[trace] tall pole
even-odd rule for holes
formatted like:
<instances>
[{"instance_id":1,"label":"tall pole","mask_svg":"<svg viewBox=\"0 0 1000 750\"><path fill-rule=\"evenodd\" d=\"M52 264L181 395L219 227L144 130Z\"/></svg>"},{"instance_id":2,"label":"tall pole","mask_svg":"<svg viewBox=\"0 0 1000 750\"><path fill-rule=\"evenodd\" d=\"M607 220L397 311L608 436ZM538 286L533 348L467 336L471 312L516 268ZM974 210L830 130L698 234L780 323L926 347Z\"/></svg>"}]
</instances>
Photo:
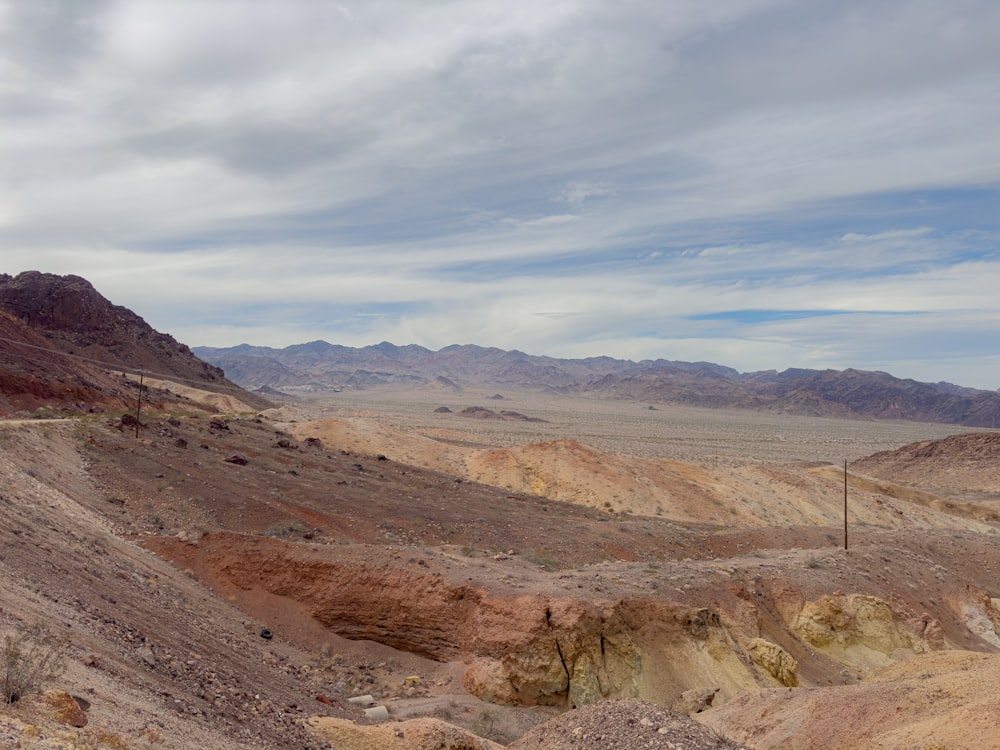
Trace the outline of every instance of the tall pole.
<instances>
[{"instance_id":1,"label":"tall pole","mask_svg":"<svg viewBox=\"0 0 1000 750\"><path fill-rule=\"evenodd\" d=\"M848 484L847 461L845 458L844 463L844 549L848 550L848 522L847 518L848 506Z\"/></svg>"},{"instance_id":2,"label":"tall pole","mask_svg":"<svg viewBox=\"0 0 1000 750\"><path fill-rule=\"evenodd\" d=\"M144 370L140 370L139 392L138 396L136 417L135 436L137 440L139 436L140 420L143 383Z\"/></svg>"}]
</instances>

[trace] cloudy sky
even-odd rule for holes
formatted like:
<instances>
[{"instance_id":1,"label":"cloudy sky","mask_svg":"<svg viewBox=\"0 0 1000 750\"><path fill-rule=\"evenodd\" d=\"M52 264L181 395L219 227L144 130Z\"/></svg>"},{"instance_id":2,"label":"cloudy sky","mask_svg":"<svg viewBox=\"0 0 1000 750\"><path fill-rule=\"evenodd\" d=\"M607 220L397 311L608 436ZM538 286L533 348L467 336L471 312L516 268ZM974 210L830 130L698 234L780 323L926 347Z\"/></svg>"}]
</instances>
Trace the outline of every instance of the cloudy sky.
<instances>
[{"instance_id":1,"label":"cloudy sky","mask_svg":"<svg viewBox=\"0 0 1000 750\"><path fill-rule=\"evenodd\" d=\"M1000 388L1000 5L996 0L483 0L121 0L0 0L0 273L32 269L85 276L106 296L189 345L287 345L321 338L344 345L472 343L551 355L710 360L745 371L793 367L881 369L902 377Z\"/></svg>"}]
</instances>

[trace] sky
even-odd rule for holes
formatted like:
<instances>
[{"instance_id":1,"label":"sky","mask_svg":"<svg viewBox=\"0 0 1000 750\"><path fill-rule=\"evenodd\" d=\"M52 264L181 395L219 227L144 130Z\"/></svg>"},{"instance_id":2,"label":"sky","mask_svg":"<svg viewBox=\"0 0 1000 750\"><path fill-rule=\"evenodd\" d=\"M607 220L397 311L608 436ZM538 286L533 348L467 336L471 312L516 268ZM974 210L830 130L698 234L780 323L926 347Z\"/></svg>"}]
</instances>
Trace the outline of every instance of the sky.
<instances>
[{"instance_id":1,"label":"sky","mask_svg":"<svg viewBox=\"0 0 1000 750\"><path fill-rule=\"evenodd\" d=\"M34 270L84 276L104 295L190 346L287 345L320 339L339 344L475 344L550 356L711 361L748 371L795 367L882 370L900 377L1000 388L1000 8L996 0L505 0L164 0L0 0L0 273Z\"/></svg>"}]
</instances>

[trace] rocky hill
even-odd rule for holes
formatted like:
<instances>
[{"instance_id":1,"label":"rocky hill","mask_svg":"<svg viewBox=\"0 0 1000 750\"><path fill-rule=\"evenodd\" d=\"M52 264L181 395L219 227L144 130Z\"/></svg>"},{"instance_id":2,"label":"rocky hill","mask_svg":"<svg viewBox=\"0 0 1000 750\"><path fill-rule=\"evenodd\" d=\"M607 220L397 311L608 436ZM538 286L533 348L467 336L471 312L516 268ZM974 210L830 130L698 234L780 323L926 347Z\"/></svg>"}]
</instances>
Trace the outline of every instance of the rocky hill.
<instances>
[{"instance_id":1,"label":"rocky hill","mask_svg":"<svg viewBox=\"0 0 1000 750\"><path fill-rule=\"evenodd\" d=\"M40 407L60 407L66 405L91 404L98 402L109 405L122 405L127 397L127 388L108 373L84 361L66 357L43 335L4 309L0 309L0 413L22 410L30 411Z\"/></svg>"},{"instance_id":2,"label":"rocky hill","mask_svg":"<svg viewBox=\"0 0 1000 750\"><path fill-rule=\"evenodd\" d=\"M927 487L945 493L976 500L1000 501L1000 433L991 432L954 435L943 439L919 441L893 450L881 451L853 463L851 468L872 476L907 485Z\"/></svg>"},{"instance_id":3,"label":"rocky hill","mask_svg":"<svg viewBox=\"0 0 1000 750\"><path fill-rule=\"evenodd\" d=\"M396 346L387 342L363 348L351 348L317 341L280 349L245 345L223 349L203 347L194 349L200 357L226 369L241 386L320 390L326 389L427 386L444 377L458 388L527 388L711 408L735 408L809 415L907 420L992 428L1000 427L1000 393L961 387L948 383L926 383L897 378L885 372L793 369L744 373L714 363L659 360L636 362L608 358L560 359L468 345L446 347L436 352L419 346Z\"/></svg>"},{"instance_id":4,"label":"rocky hill","mask_svg":"<svg viewBox=\"0 0 1000 750\"><path fill-rule=\"evenodd\" d=\"M168 335L155 330L133 311L109 302L86 279L71 275L63 276L30 271L13 276L0 273L0 386L0 407L7 410L30 409L42 406L58 409L67 407L120 406L135 399L135 388L120 376L142 370L160 379L173 379L209 390L233 394L250 405L267 406L266 400L248 393L225 377L223 370L197 358L188 347Z\"/></svg>"}]
</instances>

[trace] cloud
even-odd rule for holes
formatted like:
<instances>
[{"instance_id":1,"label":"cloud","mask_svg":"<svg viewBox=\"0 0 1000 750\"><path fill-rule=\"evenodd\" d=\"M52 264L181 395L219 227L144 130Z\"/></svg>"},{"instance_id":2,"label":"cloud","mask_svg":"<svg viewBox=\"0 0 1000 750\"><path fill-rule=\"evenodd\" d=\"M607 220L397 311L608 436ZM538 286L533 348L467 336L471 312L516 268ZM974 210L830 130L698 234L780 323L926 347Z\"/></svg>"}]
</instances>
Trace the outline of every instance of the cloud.
<instances>
[{"instance_id":1,"label":"cloud","mask_svg":"<svg viewBox=\"0 0 1000 750\"><path fill-rule=\"evenodd\" d=\"M567 184L558 194L557 200L578 208L589 200L614 195L617 191L614 186L608 183L579 181Z\"/></svg>"},{"instance_id":2,"label":"cloud","mask_svg":"<svg viewBox=\"0 0 1000 750\"><path fill-rule=\"evenodd\" d=\"M870 243L901 240L905 241L923 237L933 232L933 229L929 227L919 227L914 229L886 231L876 234L868 235L851 232L843 235L840 239L846 243Z\"/></svg>"},{"instance_id":3,"label":"cloud","mask_svg":"<svg viewBox=\"0 0 1000 750\"><path fill-rule=\"evenodd\" d=\"M817 4L775 0L611 4L579 0L549 2L321 3L310 0L111 0L83 3L0 1L0 243L6 273L31 268L87 276L108 296L191 344L290 343L318 338L358 345L386 339L435 346L469 342L557 354L714 359L741 369L892 364L939 374L954 363L953 381L990 384L996 344L997 215L1000 186L1000 61L995 52L1000 6L983 0ZM754 320L739 311L771 311Z\"/></svg>"}]
</instances>

